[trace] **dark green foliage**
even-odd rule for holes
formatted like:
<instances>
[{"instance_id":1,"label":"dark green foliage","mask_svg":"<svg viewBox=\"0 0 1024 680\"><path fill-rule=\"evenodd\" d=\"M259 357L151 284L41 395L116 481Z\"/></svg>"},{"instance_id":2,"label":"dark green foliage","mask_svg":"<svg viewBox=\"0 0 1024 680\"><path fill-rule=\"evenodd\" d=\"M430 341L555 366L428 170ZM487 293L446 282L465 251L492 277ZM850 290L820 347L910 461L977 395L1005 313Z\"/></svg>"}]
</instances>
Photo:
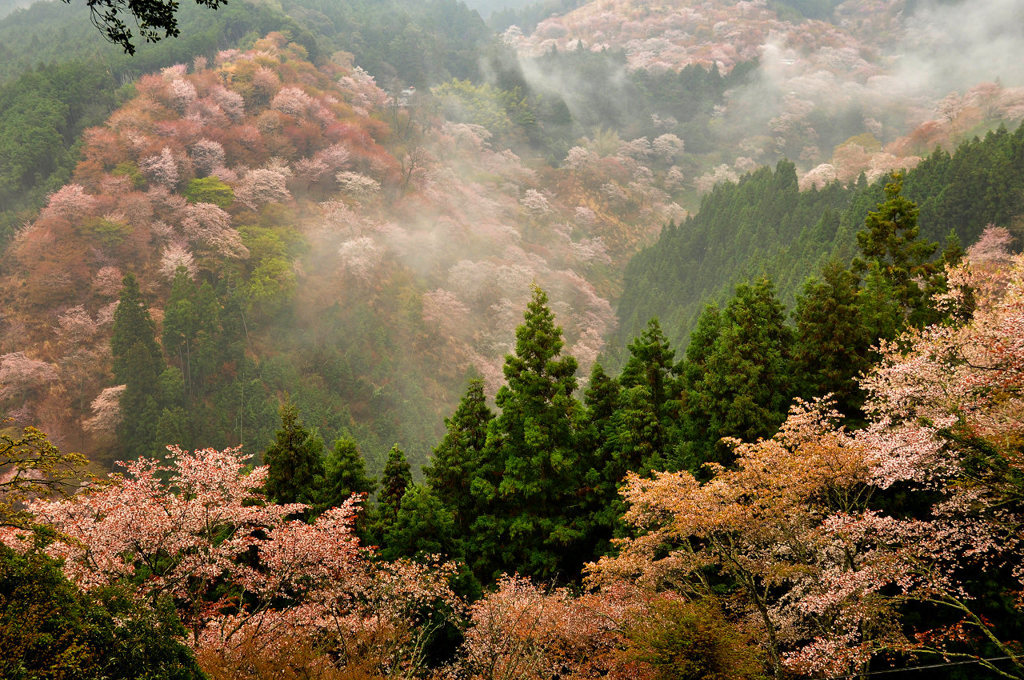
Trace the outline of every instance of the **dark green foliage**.
<instances>
[{"instance_id":1,"label":"dark green foliage","mask_svg":"<svg viewBox=\"0 0 1024 680\"><path fill-rule=\"evenodd\" d=\"M280 409L281 427L277 430L275 441L264 453L263 460L269 467L266 488L268 497L275 503L303 503L313 505L317 499L316 484L323 478L324 470L323 456L325 445L317 432L306 429L300 421L298 409L292 403L286 403Z\"/></svg>"},{"instance_id":2,"label":"dark green foliage","mask_svg":"<svg viewBox=\"0 0 1024 680\"><path fill-rule=\"evenodd\" d=\"M764 277L752 284L740 284L721 317L721 326L714 343L705 357L703 370L688 389L685 439L689 442L685 462L693 471L708 460L727 464L731 458L730 450L718 441L723 437L737 437L747 442L770 436L785 418L793 392L792 357L792 331L785 323L784 308L776 297L773 284Z\"/></svg>"},{"instance_id":3,"label":"dark green foliage","mask_svg":"<svg viewBox=\"0 0 1024 680\"><path fill-rule=\"evenodd\" d=\"M403 452L396 443L389 452L382 475L381 486L378 502L382 532L385 536L397 520L404 496L412 483L411 468Z\"/></svg>"},{"instance_id":4,"label":"dark green foliage","mask_svg":"<svg viewBox=\"0 0 1024 680\"><path fill-rule=\"evenodd\" d=\"M366 474L365 462L354 441L349 438L343 437L335 441L324 462L323 480L320 485L318 506L320 510L339 506L353 494L372 494L376 487L376 480Z\"/></svg>"},{"instance_id":5,"label":"dark green foliage","mask_svg":"<svg viewBox=\"0 0 1024 680\"><path fill-rule=\"evenodd\" d=\"M665 469L670 449L669 440L678 423L681 389L677 368L674 362L675 353L663 332L657 319L651 319L646 329L628 345L629 357L618 379L622 391L619 421L616 426L617 449L628 471Z\"/></svg>"},{"instance_id":6,"label":"dark green foliage","mask_svg":"<svg viewBox=\"0 0 1024 680\"><path fill-rule=\"evenodd\" d=\"M339 2L335 0L289 0L283 4L285 12L316 33L327 53L343 50L354 54L356 63L375 76L386 89L398 91L409 85L423 88L453 78L479 78L478 49L491 40L490 33L478 14L453 0L376 0L372 2Z\"/></svg>"},{"instance_id":7,"label":"dark green foliage","mask_svg":"<svg viewBox=\"0 0 1024 680\"><path fill-rule=\"evenodd\" d=\"M584 395L584 402L577 437L577 447L580 453L580 468L584 473L581 486L586 493L584 502L591 517L590 538L590 550L594 555L608 553L611 539L620 525L622 504L618 494L618 486L628 470L618 446L617 429L619 425L617 417L620 401L620 388L617 380L607 375L600 363L595 362Z\"/></svg>"},{"instance_id":8,"label":"dark green foliage","mask_svg":"<svg viewBox=\"0 0 1024 680\"><path fill-rule=\"evenodd\" d=\"M385 560L403 557L414 558L441 554L446 557L459 557L461 552L452 513L433 493L429 487L422 485L410 485L403 496L394 521L384 532L382 556Z\"/></svg>"},{"instance_id":9,"label":"dark green foliage","mask_svg":"<svg viewBox=\"0 0 1024 680\"><path fill-rule=\"evenodd\" d=\"M471 563L481 580L489 580L502 571L516 571L543 579L568 578L578 574L581 556L576 549L585 536L582 501L578 495L579 453L576 447L576 425L580 406L573 395L576 388L576 359L560 356L563 343L561 329L556 326L544 292L536 287L521 324L516 331L516 354L507 356L504 369L507 384L499 389L496 400L502 414L492 419L478 477L473 484L473 491L483 510L473 526L474 541Z\"/></svg>"},{"instance_id":10,"label":"dark green foliage","mask_svg":"<svg viewBox=\"0 0 1024 680\"><path fill-rule=\"evenodd\" d=\"M86 0L85 4L89 8L92 22L110 41L122 47L127 54L134 55L136 50L133 40L134 36L126 21L134 23L137 27L140 38L147 42L156 42L165 37L177 37L180 33L176 12L179 4L173 0ZM222 0L195 0L197 4L216 10Z\"/></svg>"},{"instance_id":11,"label":"dark green foliage","mask_svg":"<svg viewBox=\"0 0 1024 680\"><path fill-rule=\"evenodd\" d=\"M885 199L876 210L868 212L865 222L865 228L856 234L860 255L853 260L854 272L877 271L886 282L906 321L912 325L920 325L930 320L929 307L926 297L930 277L936 273L937 267L929 263L938 245L919 238L918 207L902 195L903 180L899 174L884 186ZM927 282L922 288L921 281Z\"/></svg>"},{"instance_id":12,"label":"dark green foliage","mask_svg":"<svg viewBox=\"0 0 1024 680\"><path fill-rule=\"evenodd\" d=\"M154 610L136 603L127 595L112 588L83 592L65 578L57 562L40 552L31 551L23 556L0 544L0 676L8 680L41 680L55 678L66 680L134 680L138 678L157 680L199 680L204 677L187 648L174 638L185 633L171 604L165 601Z\"/></svg>"},{"instance_id":13,"label":"dark green foliage","mask_svg":"<svg viewBox=\"0 0 1024 680\"><path fill-rule=\"evenodd\" d=\"M853 379L869 366L868 355L871 344L875 339L861 314L856 277L833 258L823 267L819 278L808 279L794 309L795 339L793 354L793 371L797 384L797 394L805 398L817 397L833 393L838 409L846 415L856 416L863 399Z\"/></svg>"},{"instance_id":14,"label":"dark green foliage","mask_svg":"<svg viewBox=\"0 0 1024 680\"><path fill-rule=\"evenodd\" d=\"M24 73L14 81L0 88L0 202L3 212L0 216L0 243L6 240L7 230L19 211L39 206L47 193L54 191L69 180L76 161L71 145L86 127L99 124L115 105L114 78L99 65L90 63L68 63L41 67Z\"/></svg>"},{"instance_id":15,"label":"dark green foliage","mask_svg":"<svg viewBox=\"0 0 1024 680\"><path fill-rule=\"evenodd\" d=\"M223 389L221 371L225 363L233 363L240 360L240 350L223 321L226 312L210 283L195 284L184 268L179 268L172 283L170 295L164 309L162 344L169 363L177 372L181 385L172 390L164 390L163 404L183 416L173 431L176 437L173 442L189 448L213 443L217 437L222 437L224 425L215 420L206 405L218 388ZM158 442L171 443L158 436ZM170 416L166 411L161 420Z\"/></svg>"},{"instance_id":16,"label":"dark green foliage","mask_svg":"<svg viewBox=\"0 0 1024 680\"><path fill-rule=\"evenodd\" d=\"M124 278L119 302L114 314L112 337L110 343L115 381L126 386L120 401L122 419L118 429L118 438L124 457L129 458L159 454L159 443L156 438L156 429L162 410L161 395L157 386L165 367L162 354L155 338L155 327L133 274L127 273Z\"/></svg>"},{"instance_id":17,"label":"dark green foliage","mask_svg":"<svg viewBox=\"0 0 1024 680\"><path fill-rule=\"evenodd\" d=\"M857 250L857 232L863 230L868 215L886 201L884 186L891 181L887 176L870 185L864 179L846 188L835 183L821 190L797 192L795 171L790 163L780 163L775 173L763 168L734 183L722 183L702 199L700 211L678 226L665 227L658 243L636 254L627 267L619 308L619 335L610 345L621 347L652 317L659 316L670 339L682 343L694 327L701 308L709 302L724 302L735 283L771 271L782 301L791 304L807 277L819 269L825 256L835 256L848 263ZM1010 225L1014 217L1024 213L1024 125L1011 134L1003 128L962 144L954 155L938 150L903 176L901 197L918 205L919 242L942 241L953 230L962 244L973 243L988 223ZM906 295L908 291L885 291L884 271L873 276L869 266L863 277L863 287L873 291L871 304L861 304L865 322L877 337L893 337L891 310L882 302L892 294ZM916 323L923 312L915 313Z\"/></svg>"},{"instance_id":18,"label":"dark green foliage","mask_svg":"<svg viewBox=\"0 0 1024 680\"><path fill-rule=\"evenodd\" d=\"M441 442L433 451L432 457L423 470L425 478L434 496L453 513L455 523L461 535L468 530L476 513L476 505L471 492L471 484L478 471L480 460L486 441L488 425L494 416L486 404L483 381L479 379L472 379L453 416L445 420L446 432Z\"/></svg>"}]
</instances>

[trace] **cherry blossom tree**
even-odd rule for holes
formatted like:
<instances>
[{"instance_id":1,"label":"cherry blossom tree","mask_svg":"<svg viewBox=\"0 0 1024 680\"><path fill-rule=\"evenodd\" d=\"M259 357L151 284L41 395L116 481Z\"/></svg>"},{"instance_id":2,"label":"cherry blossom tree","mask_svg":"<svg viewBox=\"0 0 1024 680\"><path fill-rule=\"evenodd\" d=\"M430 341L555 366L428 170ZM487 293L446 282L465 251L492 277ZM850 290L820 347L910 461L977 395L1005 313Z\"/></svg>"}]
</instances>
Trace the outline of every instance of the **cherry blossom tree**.
<instances>
[{"instance_id":1,"label":"cherry blossom tree","mask_svg":"<svg viewBox=\"0 0 1024 680\"><path fill-rule=\"evenodd\" d=\"M46 211L68 220L76 220L91 213L97 205L97 199L93 196L89 195L81 185L75 184L67 184L50 196Z\"/></svg>"},{"instance_id":2,"label":"cherry blossom tree","mask_svg":"<svg viewBox=\"0 0 1024 680\"><path fill-rule=\"evenodd\" d=\"M142 600L153 603L170 597L189 633L187 642L203 656L217 658L222 665L238 664L241 678L245 662L238 653L255 646L270 656L297 639L328 647L330 663L357 665L371 659L382 668L413 670L422 665L425 644L447 617L457 615L462 606L447 584L454 570L445 564L371 563L352 530L360 499L358 495L320 515L314 523L292 518L306 508L300 504L271 505L263 496L267 467L248 468L249 460L237 449L186 452L170 446L168 461L141 460L125 465L125 475L112 475L108 482L65 500L35 502L30 508L38 520L54 527L60 537L48 550L64 560L65 573L86 590L116 582L133 590Z\"/></svg>"},{"instance_id":3,"label":"cherry blossom tree","mask_svg":"<svg viewBox=\"0 0 1024 680\"><path fill-rule=\"evenodd\" d=\"M460 676L478 680L552 680L556 678L641 677L634 674L623 675L617 672L614 651L623 644L620 627L626 617L626 608L619 606L611 596L574 598L565 590L546 591L519 576L505 576L499 581L497 590L471 606L471 625L466 634L459 666Z\"/></svg>"},{"instance_id":4,"label":"cherry blossom tree","mask_svg":"<svg viewBox=\"0 0 1024 680\"><path fill-rule=\"evenodd\" d=\"M122 420L122 413L120 403L121 397L126 387L124 384L103 389L100 393L91 403L93 415L84 422L85 429L94 432L108 434L113 434Z\"/></svg>"},{"instance_id":5,"label":"cherry blossom tree","mask_svg":"<svg viewBox=\"0 0 1024 680\"><path fill-rule=\"evenodd\" d=\"M218 142L207 139L201 139L190 147L190 155L194 169L201 175L205 176L210 174L217 168L223 165L225 160L225 152L223 146Z\"/></svg>"},{"instance_id":6,"label":"cherry blossom tree","mask_svg":"<svg viewBox=\"0 0 1024 680\"><path fill-rule=\"evenodd\" d=\"M293 116L302 116L313 109L314 105L314 100L300 88L292 86L286 86L279 90L271 102L271 108Z\"/></svg>"},{"instance_id":7,"label":"cherry blossom tree","mask_svg":"<svg viewBox=\"0 0 1024 680\"><path fill-rule=\"evenodd\" d=\"M239 233L231 227L231 216L216 205L204 203L186 205L182 222L182 228L186 236L192 244L229 258L244 259L248 257L248 250L241 241ZM187 267L184 263L184 255L178 253L178 260Z\"/></svg>"},{"instance_id":8,"label":"cherry blossom tree","mask_svg":"<svg viewBox=\"0 0 1024 680\"><path fill-rule=\"evenodd\" d=\"M147 157L140 162L139 167L149 180L158 185L172 189L176 186L180 176L178 164L172 152L168 147L164 147L159 154Z\"/></svg>"},{"instance_id":9,"label":"cherry blossom tree","mask_svg":"<svg viewBox=\"0 0 1024 680\"><path fill-rule=\"evenodd\" d=\"M286 186L287 179L291 176L291 171L286 167L277 166L249 170L237 188L235 194L238 201L254 210L269 202L285 202L292 198Z\"/></svg>"},{"instance_id":10,"label":"cherry blossom tree","mask_svg":"<svg viewBox=\"0 0 1024 680\"><path fill-rule=\"evenodd\" d=\"M58 374L56 368L51 364L40 360L32 359L22 352L14 352L0 356L0 402L16 398L25 398L30 394L57 380Z\"/></svg>"}]
</instances>

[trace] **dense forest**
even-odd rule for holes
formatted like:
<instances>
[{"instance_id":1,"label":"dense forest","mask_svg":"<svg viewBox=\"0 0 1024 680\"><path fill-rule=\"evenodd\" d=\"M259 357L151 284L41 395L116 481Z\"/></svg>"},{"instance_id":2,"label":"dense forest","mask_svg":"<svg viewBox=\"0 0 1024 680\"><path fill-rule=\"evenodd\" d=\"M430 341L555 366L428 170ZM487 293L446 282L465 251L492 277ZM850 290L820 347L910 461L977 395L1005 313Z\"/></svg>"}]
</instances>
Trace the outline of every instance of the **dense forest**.
<instances>
[{"instance_id":1,"label":"dense forest","mask_svg":"<svg viewBox=\"0 0 1024 680\"><path fill-rule=\"evenodd\" d=\"M781 299L791 305L807 276L829 258L849 259L856 247L856 233L883 194L886 177L869 184L863 177L848 186L835 182L801 192L793 163L780 162L774 171L764 167L736 181L721 183L702 199L700 211L678 224L667 225L656 243L636 255L628 265L619 306L619 343L638 332L650 317L659 317L673 341L681 342L695 326L703 305L710 301L723 303L737 280L765 275L775 280ZM968 244L975 242L988 224L1011 225L1024 211L1024 127L1011 132L1003 128L962 143L952 154L939 148L904 176L905 195L919 206L922 236L934 241Z\"/></svg>"},{"instance_id":2,"label":"dense forest","mask_svg":"<svg viewBox=\"0 0 1024 680\"><path fill-rule=\"evenodd\" d=\"M666 1L243 0L181 4L164 39L143 21L129 46L85 5L0 3L0 526L0 677L16 679L561 679L980 677L1024 678L1021 425L1024 174L1024 5L1008 0L969 10L963 1L874 0Z\"/></svg>"}]
</instances>

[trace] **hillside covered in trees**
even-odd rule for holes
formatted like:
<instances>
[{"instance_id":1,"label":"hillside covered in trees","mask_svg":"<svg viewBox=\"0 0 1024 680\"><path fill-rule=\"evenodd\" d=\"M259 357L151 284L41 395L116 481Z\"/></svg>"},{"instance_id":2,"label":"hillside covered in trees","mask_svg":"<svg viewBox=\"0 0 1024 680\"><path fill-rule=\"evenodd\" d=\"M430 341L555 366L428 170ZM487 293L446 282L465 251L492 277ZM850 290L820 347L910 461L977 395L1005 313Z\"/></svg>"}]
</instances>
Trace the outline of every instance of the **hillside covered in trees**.
<instances>
[{"instance_id":1,"label":"hillside covered in trees","mask_svg":"<svg viewBox=\"0 0 1024 680\"><path fill-rule=\"evenodd\" d=\"M1021 415L1024 176L1024 7L1016 0L969 6L961 0L582 1L236 1L218 9L181 5L180 38L139 45L134 57L103 41L81 6L0 4L0 453L0 677L45 678L545 680L703 678L1023 677Z\"/></svg>"}]
</instances>

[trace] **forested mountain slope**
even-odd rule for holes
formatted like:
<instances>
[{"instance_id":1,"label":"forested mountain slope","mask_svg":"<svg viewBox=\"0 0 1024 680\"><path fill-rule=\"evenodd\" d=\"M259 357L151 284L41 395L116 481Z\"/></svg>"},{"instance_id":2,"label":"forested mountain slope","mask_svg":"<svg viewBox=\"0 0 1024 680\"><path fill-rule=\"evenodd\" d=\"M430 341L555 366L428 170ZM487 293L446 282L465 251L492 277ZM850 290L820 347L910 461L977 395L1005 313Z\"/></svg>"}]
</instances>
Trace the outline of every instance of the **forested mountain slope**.
<instances>
[{"instance_id":1,"label":"forested mountain slope","mask_svg":"<svg viewBox=\"0 0 1024 680\"><path fill-rule=\"evenodd\" d=\"M653 171L626 155L589 153L585 167L532 168L480 125L449 122L416 102L397 103L360 68L343 63L310 64L302 47L275 33L248 52L230 50L137 80L135 97L99 127L89 129L72 182L53 194L37 219L17 232L6 257L0 334L5 408L22 423L38 423L61 443L106 455L151 453L170 441L185 445L241 443L258 451L271 439L280 401L288 395L327 439L352 430L376 457L400 440L420 462L467 374L479 371L493 390L532 282L547 288L574 353L588 367L614 323L609 296L616 278L614 265L659 225L681 213L660 185L675 149L666 146ZM118 322L113 313L128 271L139 280L132 304L150 310L162 348L146 341L146 379L118 365ZM124 398L116 386L134 381L147 396L137 409L118 409ZM141 421L127 442L119 417ZM128 335L145 340L147 322L140 317Z\"/></svg>"},{"instance_id":2,"label":"forested mountain slope","mask_svg":"<svg viewBox=\"0 0 1024 680\"><path fill-rule=\"evenodd\" d=\"M620 323L614 348L622 345L641 330L649 318L658 316L672 341L685 343L705 303L725 301L737 282L767 275L775 281L781 298L790 305L803 282L831 255L847 262L856 250L856 233L863 228L865 218L881 199L885 177L870 184L863 179L845 188L836 181L819 188L800 191L793 164L782 162L773 171L765 167L734 182L722 183L702 199L700 211L677 225L667 226L657 243L636 254L627 267L623 291L618 307ZM904 194L919 205L922 237L943 243L952 231L963 245L974 242L988 223L1019 230L1024 209L1024 125L1011 133L1004 128L961 144L953 155L939 149L905 175Z\"/></svg>"}]
</instances>

